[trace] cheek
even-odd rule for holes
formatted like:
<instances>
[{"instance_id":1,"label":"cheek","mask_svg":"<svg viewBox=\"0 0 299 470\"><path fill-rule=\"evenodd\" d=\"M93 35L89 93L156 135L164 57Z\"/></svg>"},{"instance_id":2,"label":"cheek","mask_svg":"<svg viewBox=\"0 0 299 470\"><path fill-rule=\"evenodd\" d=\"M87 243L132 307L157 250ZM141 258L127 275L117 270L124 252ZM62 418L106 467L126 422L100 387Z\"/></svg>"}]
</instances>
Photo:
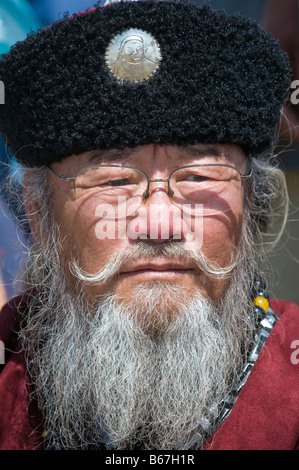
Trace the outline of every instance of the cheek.
<instances>
[{"instance_id":1,"label":"cheek","mask_svg":"<svg viewBox=\"0 0 299 470\"><path fill-rule=\"evenodd\" d=\"M105 237L105 231L107 228L102 226L99 220L83 214L77 217L74 223L69 239L69 244L71 252L71 256L76 258L83 270L91 274L97 273L100 269L104 267L107 262L112 260L118 250L124 249L126 246L126 240L117 238L117 237L110 233L108 237Z\"/></svg>"},{"instance_id":2,"label":"cheek","mask_svg":"<svg viewBox=\"0 0 299 470\"><path fill-rule=\"evenodd\" d=\"M59 236L61 248L61 255L66 264L71 260L76 259L83 270L93 274L99 271L109 260L113 259L113 254L119 249L124 248L125 240L111 237L105 239L101 239L101 230L99 230L99 223L100 219L91 216L88 204L82 204L82 199L75 200L73 194L68 185L58 185L54 176L53 183L55 190L53 194L53 207L55 220L59 228ZM63 172L70 174L76 172L69 169Z\"/></svg>"},{"instance_id":3,"label":"cheek","mask_svg":"<svg viewBox=\"0 0 299 470\"><path fill-rule=\"evenodd\" d=\"M235 251L235 249L238 245L240 239L242 226L243 212L242 202L241 201L232 205L231 209L225 213L209 217L203 218L203 237L202 250L207 257L222 266L223 266L230 262L231 256Z\"/></svg>"}]
</instances>

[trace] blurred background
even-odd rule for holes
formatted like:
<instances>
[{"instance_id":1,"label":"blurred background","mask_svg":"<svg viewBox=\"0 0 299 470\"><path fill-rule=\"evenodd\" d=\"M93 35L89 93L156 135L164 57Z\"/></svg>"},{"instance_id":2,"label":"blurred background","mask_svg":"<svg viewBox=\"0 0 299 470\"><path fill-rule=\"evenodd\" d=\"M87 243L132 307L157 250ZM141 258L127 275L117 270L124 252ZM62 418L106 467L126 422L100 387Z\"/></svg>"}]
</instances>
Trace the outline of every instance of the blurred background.
<instances>
[{"instance_id":1,"label":"blurred background","mask_svg":"<svg viewBox=\"0 0 299 470\"><path fill-rule=\"evenodd\" d=\"M294 107L290 106L286 111L288 119L288 124L282 123L281 139L278 146L280 164L285 173L290 197L290 214L287 227L287 231L280 245L271 257L272 271L270 291L273 297L291 300L299 304L299 117L299 111ZM24 39L29 32L34 31L41 27L49 25L55 20L59 18L67 11L70 15L93 7L96 1L90 0L1 0L0 9L0 54L7 52L14 43ZM207 3L216 9L223 9L231 13L240 13L255 20L280 40L281 46L289 55L294 72L294 79L299 79L299 31L298 0L253 0L249 1L237 0L211 0L206 2L193 0L197 4ZM0 208L0 277L2 281L2 287L0 282L0 307L6 298L10 298L17 292L19 283L14 281L19 272L20 263L26 250L27 230L18 231L14 219L14 213L18 210L12 203L12 209L8 209L7 192L3 191L5 179L17 165L10 154L5 142L0 135L0 187L1 191ZM11 156L13 163L12 168L6 164ZM294 127L293 132L289 133L290 124Z\"/></svg>"}]
</instances>

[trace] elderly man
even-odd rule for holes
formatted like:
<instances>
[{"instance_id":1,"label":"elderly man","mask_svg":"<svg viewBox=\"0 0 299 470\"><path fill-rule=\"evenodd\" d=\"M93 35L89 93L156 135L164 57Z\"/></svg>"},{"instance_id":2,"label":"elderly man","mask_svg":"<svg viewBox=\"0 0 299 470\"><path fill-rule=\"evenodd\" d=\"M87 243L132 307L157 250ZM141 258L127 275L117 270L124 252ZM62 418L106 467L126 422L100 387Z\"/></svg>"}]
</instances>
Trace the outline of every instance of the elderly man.
<instances>
[{"instance_id":1,"label":"elderly man","mask_svg":"<svg viewBox=\"0 0 299 470\"><path fill-rule=\"evenodd\" d=\"M5 359L0 377L0 449L196 450L200 449L296 449L299 433L299 379L297 352L299 337L299 309L289 302L269 300L265 283L268 250L277 242L284 225L288 203L283 176L271 156L277 122L291 83L288 62L275 40L249 20L185 3L147 1L111 3L62 20L20 42L0 61L0 79L5 83L6 99L1 111L0 128L23 169L23 199L32 234L23 293L2 309L1 340L5 346ZM153 67L140 69L140 60L129 64L137 70L122 76L122 66L113 67L127 38L141 37L144 55Z\"/></svg>"}]
</instances>

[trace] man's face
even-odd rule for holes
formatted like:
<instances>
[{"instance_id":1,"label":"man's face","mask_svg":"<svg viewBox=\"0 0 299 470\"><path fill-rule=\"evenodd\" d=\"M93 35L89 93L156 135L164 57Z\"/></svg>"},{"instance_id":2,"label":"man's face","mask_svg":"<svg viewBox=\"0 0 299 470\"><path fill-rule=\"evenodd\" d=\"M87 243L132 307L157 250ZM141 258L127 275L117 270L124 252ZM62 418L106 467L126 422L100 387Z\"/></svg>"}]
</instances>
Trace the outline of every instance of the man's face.
<instances>
[{"instance_id":1,"label":"man's face","mask_svg":"<svg viewBox=\"0 0 299 470\"><path fill-rule=\"evenodd\" d=\"M243 174L247 172L247 160L238 147L214 145L178 147L170 146L147 145L121 151L94 151L66 158L63 162L54 164L53 169L63 175L73 177L80 172L75 187L48 171L52 192L46 187L43 194L45 211L40 217L40 232L45 238L37 251L32 253L30 271L39 273L37 295L33 296L28 309L25 329L22 333L29 356L34 358L32 369L36 392L44 406L47 428L51 430L56 441L66 448L80 448L89 444L98 449L100 440L109 438L119 449L157 449L200 448L210 432L200 426L207 410L215 408L227 394L228 383L240 372L243 362L240 352L251 344L253 327L250 321L251 306L248 300L252 287L249 272L255 272L254 256L246 256L251 245L247 232L247 212L242 225L245 186L239 178L226 178L232 165ZM147 174L151 181L149 194L139 200L140 206L126 218L124 228L117 228L115 237L99 238L99 229L104 219L96 207L105 202L114 208L117 195L127 195L127 200L139 193L140 183L136 168ZM226 279L208 276L211 266L228 266L239 247L238 264L228 287ZM204 209L184 219L185 201L200 201ZM212 165L228 165L219 168L219 173L197 165ZM103 223L108 229L115 221L111 218ZM50 213L54 209L54 217L60 229L59 234ZM74 275L75 259L81 271ZM81 170L94 164L92 171ZM195 237L189 237L195 227ZM195 220L201 213L200 224Z\"/></svg>"},{"instance_id":2,"label":"man's face","mask_svg":"<svg viewBox=\"0 0 299 470\"><path fill-rule=\"evenodd\" d=\"M55 218L60 228L64 257L66 261L76 258L83 271L92 274L99 272L107 263L111 262L119 251L131 250L138 243L150 245L158 249L171 241L174 245L180 242L183 247L192 251L200 250L212 262L221 267L228 265L235 254L241 231L244 197L244 186L238 178L230 180L217 194L206 189L204 208L200 218L200 223L196 225L195 214L184 219L184 211L176 206L173 215L169 216L174 205L167 191L167 182L156 181L150 183L150 195L143 202L139 211L125 220L126 231L116 230L115 237L100 239L97 235L97 228L101 222L101 217L96 217L86 209L89 200L85 193L76 196L72 185L50 173L50 181L53 186L53 199ZM52 168L60 174L73 177L81 170L89 165L108 164L124 165L138 168L147 174L151 180L167 179L174 169L187 165L215 163L232 165L243 174L247 172L247 160L240 148L233 145L204 145L181 147L170 145L162 146L151 144L121 151L94 151L68 157L60 163L53 164ZM141 285L145 287L164 282L183 289L186 295L192 295L198 291L216 301L223 295L228 281L211 279L188 256L171 259L161 253L155 256L145 255L124 261L108 284L85 287L91 296L100 295L110 291L125 302L136 298L137 287ZM192 240L186 235L195 229L200 230ZM205 212L205 207L214 207L213 213ZM153 237L153 224L156 230ZM141 237L136 239L136 233Z\"/></svg>"},{"instance_id":3,"label":"man's face","mask_svg":"<svg viewBox=\"0 0 299 470\"><path fill-rule=\"evenodd\" d=\"M128 63L137 63L141 61L143 61L142 60L144 56L143 44L141 41L135 40L134 40L133 39L128 41L124 47L124 56Z\"/></svg>"}]
</instances>

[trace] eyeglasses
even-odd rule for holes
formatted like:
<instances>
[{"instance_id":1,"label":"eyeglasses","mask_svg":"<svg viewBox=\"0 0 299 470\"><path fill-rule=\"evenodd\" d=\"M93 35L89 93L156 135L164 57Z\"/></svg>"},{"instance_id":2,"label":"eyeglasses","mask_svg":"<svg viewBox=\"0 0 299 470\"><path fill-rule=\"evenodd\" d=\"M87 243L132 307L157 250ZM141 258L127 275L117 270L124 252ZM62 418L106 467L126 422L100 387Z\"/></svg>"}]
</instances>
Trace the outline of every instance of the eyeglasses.
<instances>
[{"instance_id":1,"label":"eyeglasses","mask_svg":"<svg viewBox=\"0 0 299 470\"><path fill-rule=\"evenodd\" d=\"M51 172L66 181L72 183L76 200L81 200L83 208L92 215L102 214L103 207L112 208L113 216L117 218L123 217L125 210L128 217L135 214L142 204L151 194L150 183L167 183L167 193L172 202L190 214L196 214L198 208L204 216L229 210L226 206L225 194L233 184L241 187L244 180L249 179L252 173L251 168L246 174L242 174L234 166L227 164L215 164L194 164L181 167L172 171L167 179L150 179L144 171L138 168L113 164L109 165L97 165L84 168L74 177L67 177L50 168Z\"/></svg>"}]
</instances>

